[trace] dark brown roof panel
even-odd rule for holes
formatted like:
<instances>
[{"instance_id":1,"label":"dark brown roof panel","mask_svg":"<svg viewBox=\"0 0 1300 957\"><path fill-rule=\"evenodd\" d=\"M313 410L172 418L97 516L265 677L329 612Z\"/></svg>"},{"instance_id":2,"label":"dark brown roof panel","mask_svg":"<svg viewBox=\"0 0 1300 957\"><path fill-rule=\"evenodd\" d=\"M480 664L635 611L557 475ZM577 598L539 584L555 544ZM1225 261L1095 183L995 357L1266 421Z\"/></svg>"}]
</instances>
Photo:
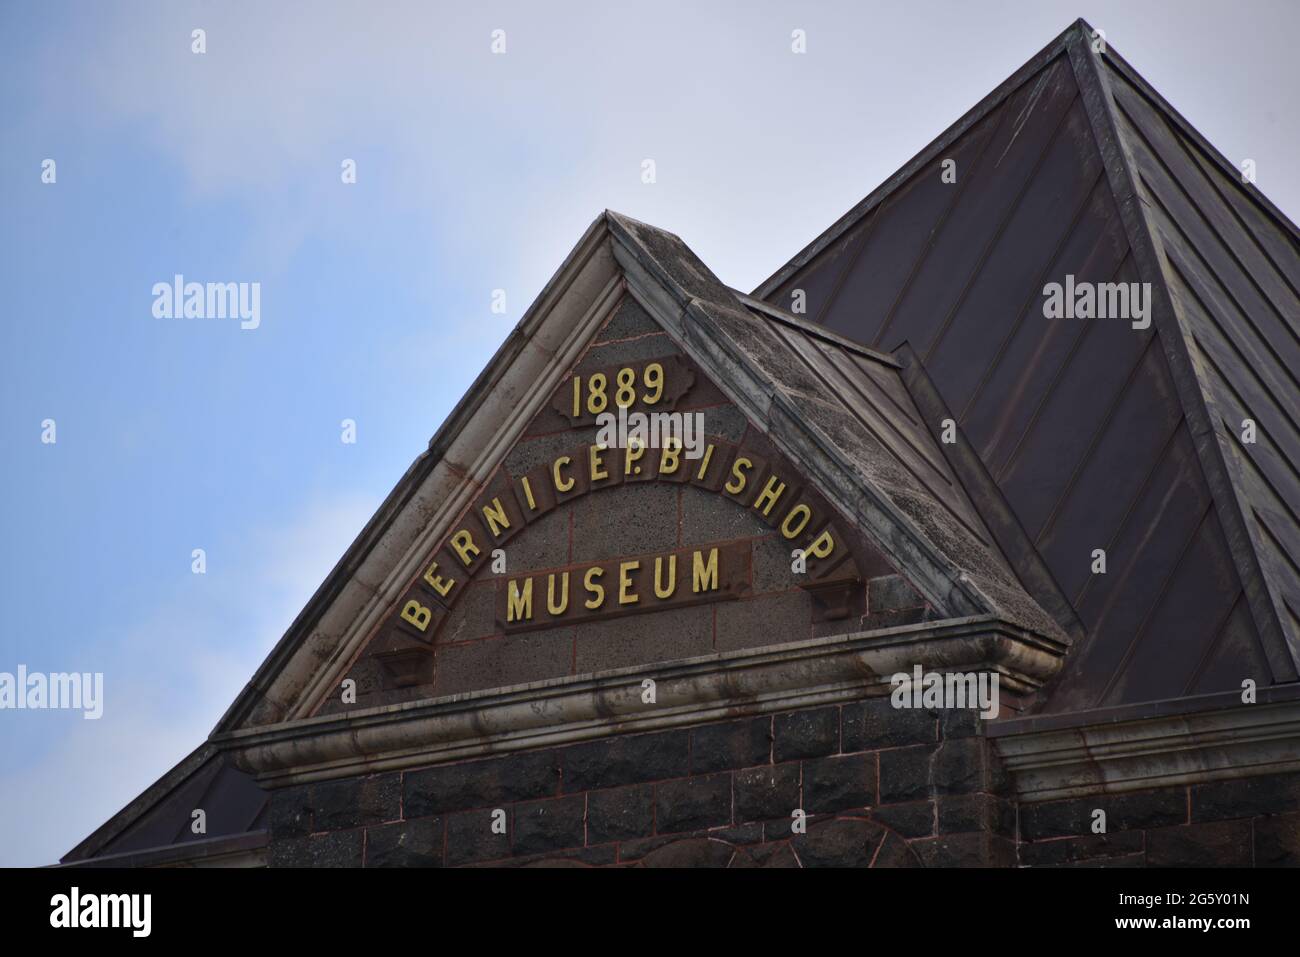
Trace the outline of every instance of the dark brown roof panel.
<instances>
[{"instance_id":1,"label":"dark brown roof panel","mask_svg":"<svg viewBox=\"0 0 1300 957\"><path fill-rule=\"evenodd\" d=\"M1292 632L1300 605L1300 305L1295 229L1253 191L1244 190L1195 134L1112 54L1089 54L1089 28L1081 20L974 111L979 119L950 133L828 232L763 287L768 300L785 305L794 289L807 288L810 315L842 335L884 350L906 343L938 395L927 408L954 417L973 458L944 449L1013 569L1067 631L1072 620L1085 630L1043 708L1057 712L1239 688L1243 669L1265 682L1294 680L1299 647ZM1138 331L1123 320L1048 320L1042 313L1042 288L1067 277L1093 282L1150 282L1172 298L1179 312ZM1242 417L1261 422L1258 444L1239 442ZM943 157L958 157L958 183L944 184L939 175ZM1272 634L1287 629L1290 652L1261 636L1261 614ZM1135 218L1115 198L1131 193L1136 182L1142 207ZM1195 441L1209 418L1226 448ZM1151 237L1163 247L1168 266L1148 266ZM1107 574L1092 573L1094 548L1107 550ZM1192 380L1180 371L1184 347L1196 358ZM1241 551L1239 530L1247 529L1250 555Z\"/></svg>"}]
</instances>

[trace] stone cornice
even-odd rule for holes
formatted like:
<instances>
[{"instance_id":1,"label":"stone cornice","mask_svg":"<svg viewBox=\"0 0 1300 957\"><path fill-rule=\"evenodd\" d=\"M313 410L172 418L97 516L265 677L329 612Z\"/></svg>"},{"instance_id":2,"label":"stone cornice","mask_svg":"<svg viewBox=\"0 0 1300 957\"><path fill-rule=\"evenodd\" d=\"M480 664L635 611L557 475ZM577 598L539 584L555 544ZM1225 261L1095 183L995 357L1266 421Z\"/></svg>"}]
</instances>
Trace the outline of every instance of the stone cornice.
<instances>
[{"instance_id":1,"label":"stone cornice","mask_svg":"<svg viewBox=\"0 0 1300 957\"><path fill-rule=\"evenodd\" d=\"M986 615L823 638L492 690L233 731L212 737L212 744L231 753L236 764L254 774L263 785L273 787L432 764L537 747L562 745L618 734L675 728L721 719L808 707L888 693L890 676L919 664L929 671L997 671L1005 696L1031 694L1057 671L1065 649L1062 643ZM642 703L644 680L655 682L655 704Z\"/></svg>"},{"instance_id":2,"label":"stone cornice","mask_svg":"<svg viewBox=\"0 0 1300 957\"><path fill-rule=\"evenodd\" d=\"M1020 719L1001 726L990 726L989 734L1012 779L1016 796L1022 801L1033 802L1183 785L1262 774L1300 771L1300 699L1290 695L1261 695L1258 704L1242 704L1238 695L1220 696L1199 703L1199 710L1190 709L1195 699L1175 703L1182 707L1151 706L1145 717L1131 707L1112 715L1101 712L1070 716L1075 725L1063 728L1038 718Z\"/></svg>"}]
</instances>

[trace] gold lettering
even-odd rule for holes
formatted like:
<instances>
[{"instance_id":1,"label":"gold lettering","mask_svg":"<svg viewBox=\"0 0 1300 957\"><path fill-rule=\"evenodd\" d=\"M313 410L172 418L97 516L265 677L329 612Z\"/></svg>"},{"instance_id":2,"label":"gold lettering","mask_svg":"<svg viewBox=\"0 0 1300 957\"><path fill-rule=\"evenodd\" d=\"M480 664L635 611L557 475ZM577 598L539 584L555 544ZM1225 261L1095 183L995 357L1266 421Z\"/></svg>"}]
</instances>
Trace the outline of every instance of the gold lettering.
<instances>
[{"instance_id":1,"label":"gold lettering","mask_svg":"<svg viewBox=\"0 0 1300 957\"><path fill-rule=\"evenodd\" d=\"M744 472L753 467L752 460L742 456L737 458L732 467L733 478L727 482L724 488L730 494L737 495L743 491L747 482L747 478Z\"/></svg>"},{"instance_id":2,"label":"gold lettering","mask_svg":"<svg viewBox=\"0 0 1300 957\"><path fill-rule=\"evenodd\" d=\"M608 477L608 473L603 468L603 464L600 457L604 449L598 445L594 444L590 446L590 477L593 482L602 480Z\"/></svg>"},{"instance_id":3,"label":"gold lettering","mask_svg":"<svg viewBox=\"0 0 1300 957\"><path fill-rule=\"evenodd\" d=\"M532 620L532 588L533 580L529 578L524 580L524 586L521 592L515 579L511 579L509 583L507 609L507 623L522 620Z\"/></svg>"},{"instance_id":4,"label":"gold lettering","mask_svg":"<svg viewBox=\"0 0 1300 957\"><path fill-rule=\"evenodd\" d=\"M625 452L624 468L623 472L626 477L640 472L640 468L635 464L645 455L645 447L639 439L631 438Z\"/></svg>"},{"instance_id":5,"label":"gold lettering","mask_svg":"<svg viewBox=\"0 0 1300 957\"><path fill-rule=\"evenodd\" d=\"M781 533L788 540L793 539L801 533L811 518L811 509L805 504L801 503L792 508L781 525ZM802 517L795 528L791 526L792 520L802 512Z\"/></svg>"},{"instance_id":6,"label":"gold lettering","mask_svg":"<svg viewBox=\"0 0 1300 957\"><path fill-rule=\"evenodd\" d=\"M473 563L474 557L480 554L480 550L474 543L472 535L468 530L459 530L451 537L451 544L464 565L468 567Z\"/></svg>"},{"instance_id":7,"label":"gold lettering","mask_svg":"<svg viewBox=\"0 0 1300 957\"><path fill-rule=\"evenodd\" d=\"M603 604L605 592L603 587L593 580L602 576L604 570L599 566L595 566L587 570L584 576L584 585L588 591L592 593L593 597L584 602L584 606L590 610L598 609Z\"/></svg>"},{"instance_id":8,"label":"gold lettering","mask_svg":"<svg viewBox=\"0 0 1300 957\"><path fill-rule=\"evenodd\" d=\"M707 566L702 559L702 552L696 550L693 555L693 593L716 590L718 586L718 548L710 548Z\"/></svg>"},{"instance_id":9,"label":"gold lettering","mask_svg":"<svg viewBox=\"0 0 1300 957\"><path fill-rule=\"evenodd\" d=\"M646 394L643 399L646 405L654 405L662 398L664 390L664 369L660 363L656 362L646 366L644 372L644 383L651 392Z\"/></svg>"},{"instance_id":10,"label":"gold lettering","mask_svg":"<svg viewBox=\"0 0 1300 957\"><path fill-rule=\"evenodd\" d=\"M663 557L655 557L655 578L654 589L656 597L660 599L668 599L674 594L676 585L676 564L677 558L675 554L667 556L668 562L668 579L666 587L661 582L661 574L663 563Z\"/></svg>"},{"instance_id":11,"label":"gold lettering","mask_svg":"<svg viewBox=\"0 0 1300 957\"><path fill-rule=\"evenodd\" d=\"M679 469L681 448L680 442L674 438L670 438L663 447L659 469L659 475L662 476L674 474Z\"/></svg>"},{"instance_id":12,"label":"gold lettering","mask_svg":"<svg viewBox=\"0 0 1300 957\"><path fill-rule=\"evenodd\" d=\"M402 618L413 625L422 633L426 630L432 616L432 611L415 600L409 600L400 613Z\"/></svg>"},{"instance_id":13,"label":"gold lettering","mask_svg":"<svg viewBox=\"0 0 1300 957\"><path fill-rule=\"evenodd\" d=\"M439 565L433 561L423 576L424 581L436 592L445 598L455 583L454 579L445 579L435 574Z\"/></svg>"},{"instance_id":14,"label":"gold lettering","mask_svg":"<svg viewBox=\"0 0 1300 957\"><path fill-rule=\"evenodd\" d=\"M510 525L508 517L499 498L494 497L490 506L482 507L483 514L488 523L492 535L500 538L502 529L509 529Z\"/></svg>"},{"instance_id":15,"label":"gold lettering","mask_svg":"<svg viewBox=\"0 0 1300 957\"><path fill-rule=\"evenodd\" d=\"M628 561L620 563L620 576L618 605L634 604L639 602L639 597L630 591L633 583L629 573L638 569L640 565L639 561Z\"/></svg>"},{"instance_id":16,"label":"gold lettering","mask_svg":"<svg viewBox=\"0 0 1300 957\"><path fill-rule=\"evenodd\" d=\"M773 475L768 480L760 494L753 503L753 507L760 510L764 516L768 515L775 504L786 488L786 484Z\"/></svg>"},{"instance_id":17,"label":"gold lettering","mask_svg":"<svg viewBox=\"0 0 1300 957\"><path fill-rule=\"evenodd\" d=\"M697 481L703 481L709 466L714 449L714 445L710 444L706 446L705 453L702 458L700 467L697 474Z\"/></svg>"},{"instance_id":18,"label":"gold lettering","mask_svg":"<svg viewBox=\"0 0 1300 957\"><path fill-rule=\"evenodd\" d=\"M555 488L560 492L567 492L573 488L575 483L574 479L570 478L566 480L561 477L560 471L563 466L567 465L572 461L568 455L558 457L553 464L553 477Z\"/></svg>"},{"instance_id":19,"label":"gold lettering","mask_svg":"<svg viewBox=\"0 0 1300 957\"><path fill-rule=\"evenodd\" d=\"M548 577L548 586L547 607L548 613L555 617L561 615L567 610L569 599L569 587L570 573L566 570L562 575L562 590L561 601L557 604L554 596L556 575L552 572Z\"/></svg>"},{"instance_id":20,"label":"gold lettering","mask_svg":"<svg viewBox=\"0 0 1300 957\"><path fill-rule=\"evenodd\" d=\"M818 558L826 558L830 556L834 550L835 544L830 528L828 528L819 535L817 539L811 544L807 550L808 555Z\"/></svg>"},{"instance_id":21,"label":"gold lettering","mask_svg":"<svg viewBox=\"0 0 1300 957\"><path fill-rule=\"evenodd\" d=\"M525 476L520 479L529 508L535 511L537 510L537 506L531 486L528 478Z\"/></svg>"}]
</instances>

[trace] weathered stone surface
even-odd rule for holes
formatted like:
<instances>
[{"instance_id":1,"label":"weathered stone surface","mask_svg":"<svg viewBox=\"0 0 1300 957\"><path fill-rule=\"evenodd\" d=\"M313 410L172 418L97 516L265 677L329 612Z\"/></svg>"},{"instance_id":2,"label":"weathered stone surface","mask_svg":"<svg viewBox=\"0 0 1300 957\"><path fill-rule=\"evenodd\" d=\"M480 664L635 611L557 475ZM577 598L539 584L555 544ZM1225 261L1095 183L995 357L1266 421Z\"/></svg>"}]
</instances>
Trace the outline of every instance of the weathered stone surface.
<instances>
[{"instance_id":1,"label":"weathered stone surface","mask_svg":"<svg viewBox=\"0 0 1300 957\"><path fill-rule=\"evenodd\" d=\"M680 355L680 351L665 333L638 336L631 339L594 345L589 349L577 367L578 371L584 374L599 371L609 366L621 363L631 363L657 358L668 355Z\"/></svg>"},{"instance_id":2,"label":"weathered stone surface","mask_svg":"<svg viewBox=\"0 0 1300 957\"><path fill-rule=\"evenodd\" d=\"M709 829L707 836L713 839L723 841L735 845L750 845L762 842L764 838L764 825L760 822L752 822L741 825Z\"/></svg>"},{"instance_id":3,"label":"weathered stone surface","mask_svg":"<svg viewBox=\"0 0 1300 957\"><path fill-rule=\"evenodd\" d=\"M842 711L842 748L845 753L936 742L937 722L934 713L921 709L901 709L893 707L889 697L879 697L844 705Z\"/></svg>"},{"instance_id":4,"label":"weathered stone surface","mask_svg":"<svg viewBox=\"0 0 1300 957\"><path fill-rule=\"evenodd\" d=\"M684 486L682 494L682 545L689 545L763 536L771 531L758 516L756 511L711 492L692 486ZM714 410L706 410L705 416L710 417ZM787 580L786 588L792 584Z\"/></svg>"},{"instance_id":5,"label":"weathered stone surface","mask_svg":"<svg viewBox=\"0 0 1300 957\"><path fill-rule=\"evenodd\" d=\"M600 846L571 848L559 853L536 855L524 858L515 858L512 863L519 867L579 867L610 866L618 862L617 844L606 844ZM485 866L497 866L495 863Z\"/></svg>"},{"instance_id":6,"label":"weathered stone surface","mask_svg":"<svg viewBox=\"0 0 1300 957\"><path fill-rule=\"evenodd\" d=\"M743 866L775 869L788 868L799 868L801 865L788 842L759 845L749 848L749 858Z\"/></svg>"},{"instance_id":7,"label":"weathered stone surface","mask_svg":"<svg viewBox=\"0 0 1300 957\"><path fill-rule=\"evenodd\" d=\"M1142 868L1146 867L1145 853L1140 852L1120 856L1083 860L1067 866L1077 869L1113 869L1120 868L1125 869Z\"/></svg>"},{"instance_id":8,"label":"weathered stone surface","mask_svg":"<svg viewBox=\"0 0 1300 957\"><path fill-rule=\"evenodd\" d=\"M555 751L521 752L504 757L440 766L404 774L404 814L408 818L422 817L477 807L495 806L557 794L559 784L558 755Z\"/></svg>"},{"instance_id":9,"label":"weathered stone surface","mask_svg":"<svg viewBox=\"0 0 1300 957\"><path fill-rule=\"evenodd\" d=\"M773 818L788 817L792 811L800 806L800 767L797 762L783 765L755 767L735 772L734 779L735 816L737 821L760 821Z\"/></svg>"},{"instance_id":10,"label":"weathered stone surface","mask_svg":"<svg viewBox=\"0 0 1300 957\"><path fill-rule=\"evenodd\" d=\"M695 657L713 653L713 609L708 604L580 624L574 629L576 637L575 673L582 674L635 665Z\"/></svg>"},{"instance_id":11,"label":"weathered stone surface","mask_svg":"<svg viewBox=\"0 0 1300 957\"><path fill-rule=\"evenodd\" d=\"M663 329L650 316L640 304L630 296L624 296L594 340L597 344L624 339L628 339L650 334L662 333Z\"/></svg>"},{"instance_id":12,"label":"weathered stone surface","mask_svg":"<svg viewBox=\"0 0 1300 957\"><path fill-rule=\"evenodd\" d=\"M1092 859L1121 856L1144 851L1144 831L1128 831L1071 838L1054 839L1035 843L1022 843L1018 850L1020 863L1031 866L1072 864Z\"/></svg>"},{"instance_id":13,"label":"weathered stone surface","mask_svg":"<svg viewBox=\"0 0 1300 957\"><path fill-rule=\"evenodd\" d=\"M731 775L726 773L679 779L659 784L656 788L656 812L657 830L662 833L718 827L732 823L732 806Z\"/></svg>"},{"instance_id":14,"label":"weathered stone surface","mask_svg":"<svg viewBox=\"0 0 1300 957\"><path fill-rule=\"evenodd\" d=\"M837 753L839 749L839 709L835 707L775 715L774 723L774 737L773 755L776 762L820 757Z\"/></svg>"},{"instance_id":15,"label":"weathered stone surface","mask_svg":"<svg viewBox=\"0 0 1300 957\"><path fill-rule=\"evenodd\" d=\"M654 786L646 784L588 792L587 797L587 818L588 840L593 844L649 836L654 830Z\"/></svg>"},{"instance_id":16,"label":"weathered stone surface","mask_svg":"<svg viewBox=\"0 0 1300 957\"><path fill-rule=\"evenodd\" d=\"M705 725L691 731L691 772L696 773L718 771L769 763L771 751L772 719L771 716Z\"/></svg>"},{"instance_id":17,"label":"weathered stone surface","mask_svg":"<svg viewBox=\"0 0 1300 957\"><path fill-rule=\"evenodd\" d=\"M988 775L989 758L987 745L984 739L973 737L942 741L935 752L933 762L933 777L935 790L939 794L966 793L989 789L991 785Z\"/></svg>"},{"instance_id":18,"label":"weathered stone surface","mask_svg":"<svg viewBox=\"0 0 1300 957\"><path fill-rule=\"evenodd\" d=\"M803 762L803 809L810 813L825 813L869 806L876 803L876 761L874 753L807 760Z\"/></svg>"},{"instance_id":19,"label":"weathered stone surface","mask_svg":"<svg viewBox=\"0 0 1300 957\"><path fill-rule=\"evenodd\" d=\"M874 807L871 812L871 817L906 838L928 837L935 833L936 821L936 811L934 801L919 801L910 803L886 805Z\"/></svg>"},{"instance_id":20,"label":"weathered stone surface","mask_svg":"<svg viewBox=\"0 0 1300 957\"><path fill-rule=\"evenodd\" d=\"M528 855L551 852L582 845L584 841L584 826L586 798L582 795L518 804L514 810L514 827L513 854Z\"/></svg>"},{"instance_id":21,"label":"weathered stone surface","mask_svg":"<svg viewBox=\"0 0 1300 957\"><path fill-rule=\"evenodd\" d=\"M939 710L939 731L941 739L947 739L967 737L982 734L985 722L977 709L969 708L950 708Z\"/></svg>"},{"instance_id":22,"label":"weathered stone surface","mask_svg":"<svg viewBox=\"0 0 1300 957\"><path fill-rule=\"evenodd\" d=\"M1285 774L1237 778L1195 786L1190 789L1191 821L1196 822L1300 811L1300 774Z\"/></svg>"},{"instance_id":23,"label":"weathered stone surface","mask_svg":"<svg viewBox=\"0 0 1300 957\"><path fill-rule=\"evenodd\" d=\"M1254 864L1258 867L1300 867L1300 812L1259 818L1254 821Z\"/></svg>"},{"instance_id":24,"label":"weathered stone surface","mask_svg":"<svg viewBox=\"0 0 1300 957\"><path fill-rule=\"evenodd\" d=\"M583 562L670 551L678 545L677 517L679 485L649 483L628 485L594 491L575 501L571 507L573 516L573 562Z\"/></svg>"},{"instance_id":25,"label":"weathered stone surface","mask_svg":"<svg viewBox=\"0 0 1300 957\"><path fill-rule=\"evenodd\" d=\"M567 675L571 671L573 654L573 633L571 629L559 628L539 632L487 638L443 647L438 650L434 692L437 697L478 690L503 687Z\"/></svg>"},{"instance_id":26,"label":"weathered stone surface","mask_svg":"<svg viewBox=\"0 0 1300 957\"><path fill-rule=\"evenodd\" d=\"M1015 807L1011 802L989 794L980 793L946 796L938 799L938 833L942 834L981 831L1000 835L1014 839L1016 831L1016 818Z\"/></svg>"},{"instance_id":27,"label":"weathered stone surface","mask_svg":"<svg viewBox=\"0 0 1300 957\"><path fill-rule=\"evenodd\" d=\"M1102 795L1089 798L1022 805L1020 809L1020 831L1023 839L1035 841L1053 837L1079 836L1091 833L1095 810L1105 810L1107 831L1134 830L1187 823L1188 804L1185 787L1155 791L1113 795Z\"/></svg>"},{"instance_id":28,"label":"weathered stone surface","mask_svg":"<svg viewBox=\"0 0 1300 957\"><path fill-rule=\"evenodd\" d=\"M878 850L873 864L873 868L916 868L925 866L921 860L906 840L895 833L887 832Z\"/></svg>"},{"instance_id":29,"label":"weathered stone surface","mask_svg":"<svg viewBox=\"0 0 1300 957\"><path fill-rule=\"evenodd\" d=\"M352 778L320 783L312 786L310 799L313 807L315 830L331 831L382 823L398 819L401 815L401 781L398 772L359 778Z\"/></svg>"},{"instance_id":30,"label":"weathered stone surface","mask_svg":"<svg viewBox=\"0 0 1300 957\"><path fill-rule=\"evenodd\" d=\"M808 639L811 635L811 606L809 597L803 591L788 591L759 596L744 600L723 602L714 606L716 613L716 651L726 651L780 644Z\"/></svg>"},{"instance_id":31,"label":"weathered stone surface","mask_svg":"<svg viewBox=\"0 0 1300 957\"><path fill-rule=\"evenodd\" d=\"M777 532L770 532L762 537L754 539L752 545L753 591L757 593L786 590L798 585L806 577L793 572L791 566L794 560L792 554L793 546ZM851 631L852 622L842 620L828 623L837 626L835 632Z\"/></svg>"},{"instance_id":32,"label":"weathered stone surface","mask_svg":"<svg viewBox=\"0 0 1300 957\"><path fill-rule=\"evenodd\" d=\"M272 842L268 852L268 865L274 867L361 867L362 862L364 834L361 828Z\"/></svg>"},{"instance_id":33,"label":"weathered stone surface","mask_svg":"<svg viewBox=\"0 0 1300 957\"><path fill-rule=\"evenodd\" d=\"M984 833L966 833L939 836L910 842L910 846L926 867L1014 867L1016 862L1016 846L1012 840Z\"/></svg>"},{"instance_id":34,"label":"weathered stone surface","mask_svg":"<svg viewBox=\"0 0 1300 957\"><path fill-rule=\"evenodd\" d=\"M803 867L869 867L886 832L879 825L864 819L836 819L810 825L806 834L793 836L791 843Z\"/></svg>"},{"instance_id":35,"label":"weathered stone surface","mask_svg":"<svg viewBox=\"0 0 1300 957\"><path fill-rule=\"evenodd\" d=\"M1146 849L1147 865L1151 867L1247 867L1253 864L1253 838L1250 820L1239 820L1195 824L1166 828L1153 829L1146 832Z\"/></svg>"},{"instance_id":36,"label":"weathered stone surface","mask_svg":"<svg viewBox=\"0 0 1300 957\"><path fill-rule=\"evenodd\" d=\"M662 835L626 841L619 845L619 863L626 864L638 862L651 852L672 843L684 840L688 837L696 837L707 838L709 833L705 830L700 830L689 834L681 833Z\"/></svg>"},{"instance_id":37,"label":"weathered stone surface","mask_svg":"<svg viewBox=\"0 0 1300 957\"><path fill-rule=\"evenodd\" d=\"M512 814L510 808L501 808L505 813L505 833L494 833L494 809L482 809L448 815L447 823L445 863L448 867L508 857L511 853Z\"/></svg>"},{"instance_id":38,"label":"weathered stone surface","mask_svg":"<svg viewBox=\"0 0 1300 957\"><path fill-rule=\"evenodd\" d=\"M879 752L879 799L882 804L902 803L922 799L930 796L932 789L932 764L935 748L922 745L888 750Z\"/></svg>"},{"instance_id":39,"label":"weathered stone surface","mask_svg":"<svg viewBox=\"0 0 1300 957\"><path fill-rule=\"evenodd\" d=\"M473 581L462 585L463 590L454 607L449 613L437 636L439 646L486 637L501 632L496 620L496 591L499 583L496 577L490 577L485 580ZM507 552L507 561L513 548L513 541Z\"/></svg>"},{"instance_id":40,"label":"weathered stone surface","mask_svg":"<svg viewBox=\"0 0 1300 957\"><path fill-rule=\"evenodd\" d=\"M577 859L555 858L548 858L539 860L532 860L518 864L522 868L591 868L593 865Z\"/></svg>"},{"instance_id":41,"label":"weathered stone surface","mask_svg":"<svg viewBox=\"0 0 1300 957\"><path fill-rule=\"evenodd\" d=\"M423 818L418 820L398 822L367 828L365 846L365 867L438 867L442 866L445 827L442 818Z\"/></svg>"},{"instance_id":42,"label":"weathered stone surface","mask_svg":"<svg viewBox=\"0 0 1300 957\"><path fill-rule=\"evenodd\" d=\"M868 583L868 611L873 614L903 610L924 605L924 600L901 575L889 575L871 579Z\"/></svg>"},{"instance_id":43,"label":"weathered stone surface","mask_svg":"<svg viewBox=\"0 0 1300 957\"><path fill-rule=\"evenodd\" d=\"M567 793L682 777L687 774L689 765L689 730L624 736L571 746L563 749L564 775L563 790Z\"/></svg>"},{"instance_id":44,"label":"weathered stone surface","mask_svg":"<svg viewBox=\"0 0 1300 957\"><path fill-rule=\"evenodd\" d=\"M269 820L272 839L277 841L289 838L306 836L314 830L311 799L310 794L312 788L308 785L299 785L271 792Z\"/></svg>"},{"instance_id":45,"label":"weathered stone surface","mask_svg":"<svg viewBox=\"0 0 1300 957\"><path fill-rule=\"evenodd\" d=\"M645 867L694 868L726 868L737 853L737 849L728 843L707 838L690 838L669 843L645 855L640 865Z\"/></svg>"}]
</instances>

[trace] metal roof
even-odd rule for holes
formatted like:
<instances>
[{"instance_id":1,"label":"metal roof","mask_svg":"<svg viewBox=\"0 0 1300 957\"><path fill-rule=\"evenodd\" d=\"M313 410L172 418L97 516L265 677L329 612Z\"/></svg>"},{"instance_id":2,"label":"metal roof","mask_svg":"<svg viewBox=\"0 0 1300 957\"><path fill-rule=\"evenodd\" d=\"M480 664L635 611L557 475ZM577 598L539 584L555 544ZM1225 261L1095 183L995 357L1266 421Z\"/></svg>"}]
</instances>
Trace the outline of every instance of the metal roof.
<instances>
[{"instance_id":1,"label":"metal roof","mask_svg":"<svg viewBox=\"0 0 1300 957\"><path fill-rule=\"evenodd\" d=\"M836 333L881 350L906 345L955 419L970 457L958 469L1027 589L1068 630L1083 628L1044 710L1080 710L1236 689L1248 677L1263 685L1296 681L1300 651L1300 419L1298 408L1300 251L1296 229L1113 52L1092 50L1092 29L1080 20L754 293L777 305L804 289L810 317ZM1151 283L1153 323L1142 332L1118 320L1047 320L1042 313L1042 288L1068 275L1079 281ZM1258 443L1241 442L1244 417L1259 423ZM1091 572L1094 548L1107 550L1107 574ZM956 160L957 183L941 178L945 159Z\"/></svg>"}]
</instances>

